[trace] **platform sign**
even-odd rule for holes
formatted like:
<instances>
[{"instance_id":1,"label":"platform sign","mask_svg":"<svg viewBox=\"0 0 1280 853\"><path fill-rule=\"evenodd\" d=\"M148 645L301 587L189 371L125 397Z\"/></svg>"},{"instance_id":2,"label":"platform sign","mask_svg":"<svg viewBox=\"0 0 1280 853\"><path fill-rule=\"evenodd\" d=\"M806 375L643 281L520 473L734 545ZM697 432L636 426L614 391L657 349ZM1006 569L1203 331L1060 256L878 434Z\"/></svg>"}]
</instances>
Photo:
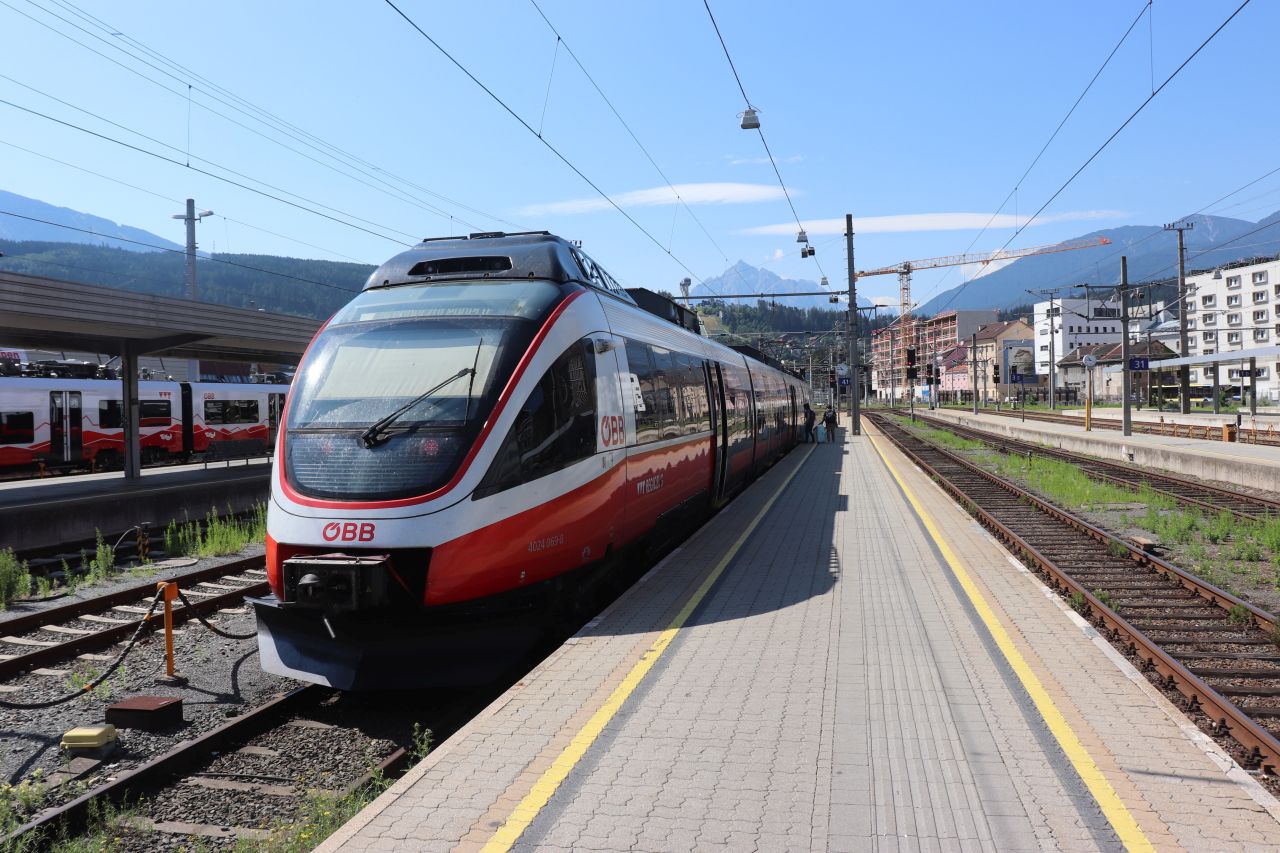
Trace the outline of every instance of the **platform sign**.
<instances>
[{"instance_id":1,"label":"platform sign","mask_svg":"<svg viewBox=\"0 0 1280 853\"><path fill-rule=\"evenodd\" d=\"M1135 357L1130 357L1128 364L1130 371L1147 371L1150 369L1149 364L1149 357L1137 356Z\"/></svg>"},{"instance_id":2,"label":"platform sign","mask_svg":"<svg viewBox=\"0 0 1280 853\"><path fill-rule=\"evenodd\" d=\"M843 376L839 378L839 385L842 387L847 387L851 385L852 380L848 377Z\"/></svg>"}]
</instances>

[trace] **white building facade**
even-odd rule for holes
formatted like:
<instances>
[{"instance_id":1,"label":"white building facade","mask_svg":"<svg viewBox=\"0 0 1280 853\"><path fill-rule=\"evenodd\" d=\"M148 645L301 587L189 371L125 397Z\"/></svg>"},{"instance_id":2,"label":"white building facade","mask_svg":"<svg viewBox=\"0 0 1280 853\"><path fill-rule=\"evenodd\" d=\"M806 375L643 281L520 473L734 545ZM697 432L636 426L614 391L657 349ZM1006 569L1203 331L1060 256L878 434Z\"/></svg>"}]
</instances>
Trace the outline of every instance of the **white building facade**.
<instances>
[{"instance_id":1,"label":"white building facade","mask_svg":"<svg viewBox=\"0 0 1280 853\"><path fill-rule=\"evenodd\" d=\"M1188 355L1223 354L1280 345L1280 259L1254 259L1187 276L1188 294L1187 314L1189 334ZM1256 376L1259 401L1280 402L1280 383L1277 379L1277 357L1258 358ZM1241 386L1240 370L1249 366L1243 362L1218 364L1218 380L1221 387ZM1211 367L1192 367L1192 384L1212 385Z\"/></svg>"},{"instance_id":2,"label":"white building facade","mask_svg":"<svg viewBox=\"0 0 1280 853\"><path fill-rule=\"evenodd\" d=\"M1123 333L1119 301L1107 301L1102 299L1066 298L1035 303L1034 314L1036 373L1045 377L1053 370L1057 370L1056 363L1078 347L1099 344L1113 344L1121 342Z\"/></svg>"}]
</instances>

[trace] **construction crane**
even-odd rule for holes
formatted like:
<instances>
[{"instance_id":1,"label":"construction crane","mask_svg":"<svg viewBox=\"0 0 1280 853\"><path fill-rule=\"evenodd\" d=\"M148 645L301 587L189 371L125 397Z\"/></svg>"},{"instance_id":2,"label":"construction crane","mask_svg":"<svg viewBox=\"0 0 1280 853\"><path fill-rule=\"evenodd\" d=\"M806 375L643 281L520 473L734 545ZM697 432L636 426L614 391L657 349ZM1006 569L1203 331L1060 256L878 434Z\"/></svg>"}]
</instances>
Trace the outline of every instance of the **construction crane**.
<instances>
[{"instance_id":1,"label":"construction crane","mask_svg":"<svg viewBox=\"0 0 1280 853\"><path fill-rule=\"evenodd\" d=\"M963 254L908 261L889 266L858 272L856 278L897 273L899 277L900 295L900 314L897 323L905 329L909 321L912 306L911 299L911 274L915 270L974 264L985 265L992 262L1108 245L1112 240L1102 236L1088 239L1062 242L1055 244L998 252L990 254Z\"/></svg>"}]
</instances>

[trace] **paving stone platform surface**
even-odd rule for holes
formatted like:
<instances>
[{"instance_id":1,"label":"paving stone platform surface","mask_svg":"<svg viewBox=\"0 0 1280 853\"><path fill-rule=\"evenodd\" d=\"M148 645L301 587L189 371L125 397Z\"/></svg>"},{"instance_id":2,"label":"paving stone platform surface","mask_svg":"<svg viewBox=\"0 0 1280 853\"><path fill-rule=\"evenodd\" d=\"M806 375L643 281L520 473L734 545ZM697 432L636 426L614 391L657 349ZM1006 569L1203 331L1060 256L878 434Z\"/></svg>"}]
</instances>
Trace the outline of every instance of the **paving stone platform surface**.
<instances>
[{"instance_id":1,"label":"paving stone platform surface","mask_svg":"<svg viewBox=\"0 0 1280 853\"><path fill-rule=\"evenodd\" d=\"M1164 850L1253 850L1280 842L1279 806L1083 623L871 428L864 435L791 453L624 596L321 846L322 850L479 850L518 824L514 849L627 851L726 850L1119 850L1123 841L1044 719L902 491L913 494L1138 829L1127 837ZM661 633L758 515L761 520L675 636ZM617 711L597 725L612 696Z\"/></svg>"}]
</instances>

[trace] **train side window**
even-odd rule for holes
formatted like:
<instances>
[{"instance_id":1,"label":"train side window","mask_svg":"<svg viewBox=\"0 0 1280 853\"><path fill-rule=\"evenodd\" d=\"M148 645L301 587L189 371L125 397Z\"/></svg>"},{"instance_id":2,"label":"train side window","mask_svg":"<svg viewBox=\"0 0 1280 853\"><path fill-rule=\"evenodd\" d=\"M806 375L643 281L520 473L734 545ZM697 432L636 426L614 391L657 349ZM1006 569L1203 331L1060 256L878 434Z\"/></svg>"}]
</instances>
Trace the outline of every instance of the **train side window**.
<instances>
[{"instance_id":1,"label":"train side window","mask_svg":"<svg viewBox=\"0 0 1280 853\"><path fill-rule=\"evenodd\" d=\"M204 419L206 424L232 424L255 423L259 422L259 409L257 400L205 400L204 405ZM169 406L166 400L165 405Z\"/></svg>"},{"instance_id":2,"label":"train side window","mask_svg":"<svg viewBox=\"0 0 1280 853\"><path fill-rule=\"evenodd\" d=\"M34 442L34 414L30 412L0 412L0 444L30 444Z\"/></svg>"},{"instance_id":3,"label":"train side window","mask_svg":"<svg viewBox=\"0 0 1280 853\"><path fill-rule=\"evenodd\" d=\"M595 454L596 445L595 355L591 339L585 339L574 344L555 361L530 393L475 495L478 499L536 479Z\"/></svg>"},{"instance_id":4,"label":"train side window","mask_svg":"<svg viewBox=\"0 0 1280 853\"><path fill-rule=\"evenodd\" d=\"M660 347L651 347L655 368L655 393L662 420L661 438L666 439L677 437L682 434L681 416L676 399L680 391L681 377L675 353Z\"/></svg>"},{"instance_id":5,"label":"train side window","mask_svg":"<svg viewBox=\"0 0 1280 853\"><path fill-rule=\"evenodd\" d=\"M122 412L122 400L100 400L99 405L99 428L106 429L118 429L123 427Z\"/></svg>"},{"instance_id":6,"label":"train side window","mask_svg":"<svg viewBox=\"0 0 1280 853\"><path fill-rule=\"evenodd\" d=\"M143 400L140 404L140 411L139 420L140 426L160 426L167 427L171 425L172 403L167 400Z\"/></svg>"},{"instance_id":7,"label":"train side window","mask_svg":"<svg viewBox=\"0 0 1280 853\"><path fill-rule=\"evenodd\" d=\"M628 340L626 344L626 353L630 372L635 376L638 387L634 399L637 444L641 444L659 440L662 428L661 413L655 386L654 370L650 349L645 343Z\"/></svg>"}]
</instances>

